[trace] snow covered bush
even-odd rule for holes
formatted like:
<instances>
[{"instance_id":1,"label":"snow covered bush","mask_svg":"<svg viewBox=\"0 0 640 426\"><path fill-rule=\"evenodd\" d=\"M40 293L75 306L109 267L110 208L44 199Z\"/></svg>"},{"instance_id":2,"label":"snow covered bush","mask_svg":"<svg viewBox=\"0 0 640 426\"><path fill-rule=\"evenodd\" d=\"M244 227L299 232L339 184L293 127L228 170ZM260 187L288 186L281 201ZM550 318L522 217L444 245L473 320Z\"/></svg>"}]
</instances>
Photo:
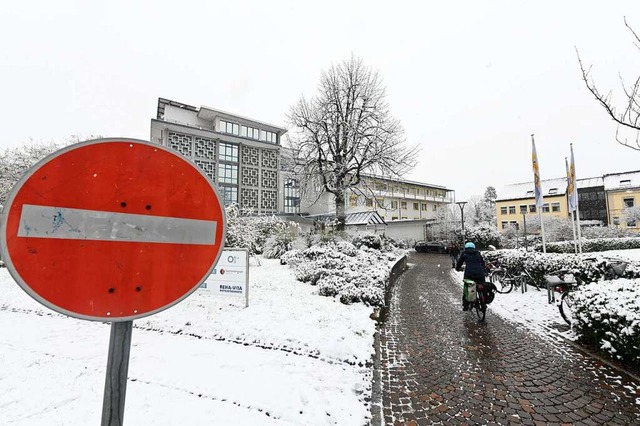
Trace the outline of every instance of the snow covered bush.
<instances>
[{"instance_id":1,"label":"snow covered bush","mask_svg":"<svg viewBox=\"0 0 640 426\"><path fill-rule=\"evenodd\" d=\"M473 241L478 249L482 249L486 248L490 245L497 247L501 247L501 234L494 226L481 225L477 226L471 226L465 229L465 237L466 241Z\"/></svg>"},{"instance_id":2,"label":"snow covered bush","mask_svg":"<svg viewBox=\"0 0 640 426\"><path fill-rule=\"evenodd\" d=\"M385 291L389 281L390 269L389 262L398 258L405 252L399 251L383 252L364 245L359 249L347 241L338 240L318 244L304 250L291 250L280 257L281 264L287 264L292 268L297 279L318 286L319 295L334 297L338 297L342 303L348 304L358 302L373 306L379 306L384 304Z\"/></svg>"},{"instance_id":3,"label":"snow covered bush","mask_svg":"<svg viewBox=\"0 0 640 426\"><path fill-rule=\"evenodd\" d=\"M366 234L368 235L356 236L353 241L353 245L359 248L363 246L363 245L369 247L369 248L380 249L382 245L382 241L381 237L377 234Z\"/></svg>"},{"instance_id":4,"label":"snow covered bush","mask_svg":"<svg viewBox=\"0 0 640 426\"><path fill-rule=\"evenodd\" d=\"M605 238L617 238L630 237L635 235L634 232L626 228L622 228L615 226L591 226L587 227L581 227L581 236L586 239Z\"/></svg>"},{"instance_id":5,"label":"snow covered bush","mask_svg":"<svg viewBox=\"0 0 640 426\"><path fill-rule=\"evenodd\" d=\"M630 238L610 238L582 239L582 249L583 253L590 252L595 252L615 250L623 250L640 248L640 238L628 237ZM574 246L573 241L565 241L563 242L547 243L546 246L547 253L574 253ZM542 246L536 246L536 251L542 251Z\"/></svg>"},{"instance_id":6,"label":"snow covered bush","mask_svg":"<svg viewBox=\"0 0 640 426\"><path fill-rule=\"evenodd\" d=\"M575 319L573 328L582 342L596 347L618 360L630 363L636 367L640 367L640 281L636 280L619 279L614 281L605 281L599 285L593 284L584 286L574 293L575 297Z\"/></svg>"},{"instance_id":7,"label":"snow covered bush","mask_svg":"<svg viewBox=\"0 0 640 426\"><path fill-rule=\"evenodd\" d=\"M252 254L262 254L267 249L266 257L276 258L286 251L292 248L292 243L298 231L296 224L286 222L275 216L255 216L240 210L236 203L226 208L227 226L227 233L225 243L225 247L242 248L246 248Z\"/></svg>"}]
</instances>

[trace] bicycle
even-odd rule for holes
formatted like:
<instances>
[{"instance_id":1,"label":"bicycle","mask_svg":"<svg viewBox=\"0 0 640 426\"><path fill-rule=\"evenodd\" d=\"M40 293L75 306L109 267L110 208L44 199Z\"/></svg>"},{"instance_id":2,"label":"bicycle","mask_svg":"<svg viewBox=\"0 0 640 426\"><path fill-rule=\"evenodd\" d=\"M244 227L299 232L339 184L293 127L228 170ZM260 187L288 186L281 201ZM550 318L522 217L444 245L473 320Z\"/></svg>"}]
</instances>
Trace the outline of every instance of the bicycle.
<instances>
[{"instance_id":1,"label":"bicycle","mask_svg":"<svg viewBox=\"0 0 640 426\"><path fill-rule=\"evenodd\" d=\"M561 294L560 302L558 306L561 315L565 322L570 325L573 319L574 296L573 295L574 290L579 286L580 282L571 270L563 269L548 273L544 275L545 284L547 289L548 297L548 303L550 304L555 302L555 292L560 292Z\"/></svg>"},{"instance_id":2,"label":"bicycle","mask_svg":"<svg viewBox=\"0 0 640 426\"><path fill-rule=\"evenodd\" d=\"M473 280L469 279L463 279L464 291L464 296L470 311L475 311L479 321L481 322L485 320L487 305L487 295L485 292L485 283L477 283Z\"/></svg>"},{"instance_id":3,"label":"bicycle","mask_svg":"<svg viewBox=\"0 0 640 426\"><path fill-rule=\"evenodd\" d=\"M526 291L527 286L533 286L540 292L540 287L530 273L526 270L517 275L509 273L505 268L498 267L496 268L492 268L489 273L489 281L494 284L498 293L505 294L509 293L515 288L521 288L522 292Z\"/></svg>"}]
</instances>

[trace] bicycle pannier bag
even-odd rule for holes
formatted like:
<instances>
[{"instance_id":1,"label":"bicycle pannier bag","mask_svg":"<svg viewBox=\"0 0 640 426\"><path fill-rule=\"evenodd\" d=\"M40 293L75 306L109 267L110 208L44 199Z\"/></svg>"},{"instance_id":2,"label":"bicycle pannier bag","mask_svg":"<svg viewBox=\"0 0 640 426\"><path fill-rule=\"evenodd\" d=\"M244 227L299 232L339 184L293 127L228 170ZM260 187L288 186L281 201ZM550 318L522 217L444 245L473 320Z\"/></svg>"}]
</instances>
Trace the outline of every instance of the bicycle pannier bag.
<instances>
[{"instance_id":1,"label":"bicycle pannier bag","mask_svg":"<svg viewBox=\"0 0 640 426\"><path fill-rule=\"evenodd\" d=\"M465 279L464 282L464 296L466 301L469 302L474 302L476 299L476 284L475 282L471 280Z\"/></svg>"}]
</instances>

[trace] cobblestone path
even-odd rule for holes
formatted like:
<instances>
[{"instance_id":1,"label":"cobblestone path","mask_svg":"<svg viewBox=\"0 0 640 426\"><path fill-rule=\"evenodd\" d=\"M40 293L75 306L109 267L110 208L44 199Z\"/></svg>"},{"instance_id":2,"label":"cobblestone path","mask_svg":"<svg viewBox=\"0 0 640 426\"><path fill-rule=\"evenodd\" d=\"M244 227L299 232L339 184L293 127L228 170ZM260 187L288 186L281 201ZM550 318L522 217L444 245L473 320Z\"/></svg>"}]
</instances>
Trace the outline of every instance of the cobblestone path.
<instances>
[{"instance_id":1,"label":"cobblestone path","mask_svg":"<svg viewBox=\"0 0 640 426\"><path fill-rule=\"evenodd\" d=\"M489 309L485 323L479 323L475 314L461 311L461 287L452 279L449 256L411 253L409 260L410 267L398 281L394 289L388 318L380 328L380 354L382 413L373 416L386 425L469 424L574 424L593 425L640 424L640 387L632 379L561 342L548 341L501 319Z\"/></svg>"}]
</instances>

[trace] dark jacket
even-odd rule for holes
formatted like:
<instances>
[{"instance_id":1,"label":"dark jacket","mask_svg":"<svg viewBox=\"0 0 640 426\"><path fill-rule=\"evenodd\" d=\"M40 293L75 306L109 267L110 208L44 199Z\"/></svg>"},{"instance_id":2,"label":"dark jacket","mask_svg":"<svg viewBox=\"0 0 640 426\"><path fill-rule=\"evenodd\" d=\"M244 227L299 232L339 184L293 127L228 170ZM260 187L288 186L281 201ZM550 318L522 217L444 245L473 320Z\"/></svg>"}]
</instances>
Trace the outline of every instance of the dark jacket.
<instances>
[{"instance_id":1,"label":"dark jacket","mask_svg":"<svg viewBox=\"0 0 640 426\"><path fill-rule=\"evenodd\" d=\"M453 256L458 257L460 254L460 250L458 246L456 245L452 245L450 246L449 247L449 254Z\"/></svg>"},{"instance_id":2,"label":"dark jacket","mask_svg":"<svg viewBox=\"0 0 640 426\"><path fill-rule=\"evenodd\" d=\"M465 249L460 256L456 265L456 270L460 271L463 264L466 264L464 272L464 278L472 279L476 281L484 282L486 268L484 260L478 250L474 249Z\"/></svg>"}]
</instances>

